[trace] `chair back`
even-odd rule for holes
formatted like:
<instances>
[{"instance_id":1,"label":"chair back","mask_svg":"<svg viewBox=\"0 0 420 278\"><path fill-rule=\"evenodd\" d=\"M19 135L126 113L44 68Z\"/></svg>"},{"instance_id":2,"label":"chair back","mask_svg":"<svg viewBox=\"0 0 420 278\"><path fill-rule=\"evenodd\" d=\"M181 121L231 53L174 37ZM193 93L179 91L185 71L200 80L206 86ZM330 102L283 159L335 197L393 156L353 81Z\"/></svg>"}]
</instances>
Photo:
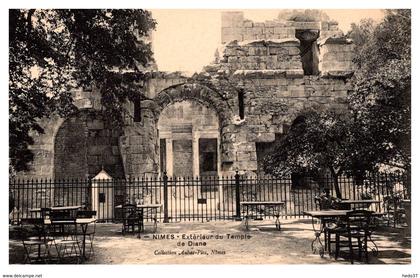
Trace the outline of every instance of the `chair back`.
<instances>
[{"instance_id":1,"label":"chair back","mask_svg":"<svg viewBox=\"0 0 420 278\"><path fill-rule=\"evenodd\" d=\"M46 236L45 231L46 233L44 226L44 220L40 218L22 218L20 223L19 232L19 237L23 240L25 240L31 237L34 237L43 238Z\"/></svg>"},{"instance_id":2,"label":"chair back","mask_svg":"<svg viewBox=\"0 0 420 278\"><path fill-rule=\"evenodd\" d=\"M50 212L50 217L51 221L64 220L74 220L74 219L71 215L70 211L62 210L56 210L58 211L53 210L51 211Z\"/></svg>"},{"instance_id":3,"label":"chair back","mask_svg":"<svg viewBox=\"0 0 420 278\"><path fill-rule=\"evenodd\" d=\"M137 213L137 209L136 205L132 204L126 204L122 205L122 216L123 220L134 218L135 218Z\"/></svg>"},{"instance_id":4,"label":"chair back","mask_svg":"<svg viewBox=\"0 0 420 278\"><path fill-rule=\"evenodd\" d=\"M353 210L351 211L346 213L347 227L349 230L368 231L371 227L370 222L371 224L372 211L362 210Z\"/></svg>"},{"instance_id":5,"label":"chair back","mask_svg":"<svg viewBox=\"0 0 420 278\"><path fill-rule=\"evenodd\" d=\"M44 219L49 218L51 210L51 208L50 208L45 207L40 209L41 211L41 218Z\"/></svg>"},{"instance_id":6,"label":"chair back","mask_svg":"<svg viewBox=\"0 0 420 278\"><path fill-rule=\"evenodd\" d=\"M331 209L331 202L327 199L323 198L319 196L315 196L314 199L315 203L319 208L321 210L326 210Z\"/></svg>"},{"instance_id":7,"label":"chair back","mask_svg":"<svg viewBox=\"0 0 420 278\"><path fill-rule=\"evenodd\" d=\"M136 213L137 209L136 205L132 204L126 204L122 205L122 213L123 218L125 218L134 213Z\"/></svg>"}]
</instances>

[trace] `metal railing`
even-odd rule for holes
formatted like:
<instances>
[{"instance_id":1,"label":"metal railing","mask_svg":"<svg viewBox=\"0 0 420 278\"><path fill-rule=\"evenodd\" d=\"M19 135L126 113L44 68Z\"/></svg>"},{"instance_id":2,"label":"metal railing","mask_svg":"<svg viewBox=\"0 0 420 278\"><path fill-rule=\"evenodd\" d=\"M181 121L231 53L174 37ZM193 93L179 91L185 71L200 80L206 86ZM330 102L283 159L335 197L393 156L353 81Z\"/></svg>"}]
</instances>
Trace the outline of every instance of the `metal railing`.
<instances>
[{"instance_id":1,"label":"metal railing","mask_svg":"<svg viewBox=\"0 0 420 278\"><path fill-rule=\"evenodd\" d=\"M98 221L119 221L122 213L115 207L125 203L150 204L161 204L162 206L158 213L158 221L168 222L191 221L231 220L241 218L240 201L282 201L286 203L281 217L303 217L303 211L320 209L315 201L315 196L319 196L324 189L329 189L332 196L337 196L332 177L326 177L321 180L308 177L290 178L279 178L268 176L242 176L237 174L229 177L222 176L170 178L165 175L161 177L151 178L108 180L77 179L55 180L9 180L10 193L14 202L14 208L10 215L11 223L18 223L21 218L31 217L33 208L60 206L70 206L79 205L87 209L97 210ZM406 175L373 175L359 180L345 176L338 177L338 183L343 199L360 199L367 198L380 201L369 208L379 212L386 212L387 208L386 201L391 196L406 199L410 199L409 180Z\"/></svg>"}]
</instances>

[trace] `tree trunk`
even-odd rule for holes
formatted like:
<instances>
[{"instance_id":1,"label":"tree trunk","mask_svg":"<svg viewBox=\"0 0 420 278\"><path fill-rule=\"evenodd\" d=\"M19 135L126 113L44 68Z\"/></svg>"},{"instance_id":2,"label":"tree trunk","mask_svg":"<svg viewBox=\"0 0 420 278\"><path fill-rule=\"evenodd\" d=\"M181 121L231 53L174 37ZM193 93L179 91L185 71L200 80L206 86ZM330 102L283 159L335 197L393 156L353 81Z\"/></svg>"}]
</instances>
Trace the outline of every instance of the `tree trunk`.
<instances>
[{"instance_id":1,"label":"tree trunk","mask_svg":"<svg viewBox=\"0 0 420 278\"><path fill-rule=\"evenodd\" d=\"M333 168L330 168L331 174L333 178L334 188L334 189L336 193L336 197L340 199L342 199L341 191L340 190L338 180L338 175L334 170Z\"/></svg>"}]
</instances>

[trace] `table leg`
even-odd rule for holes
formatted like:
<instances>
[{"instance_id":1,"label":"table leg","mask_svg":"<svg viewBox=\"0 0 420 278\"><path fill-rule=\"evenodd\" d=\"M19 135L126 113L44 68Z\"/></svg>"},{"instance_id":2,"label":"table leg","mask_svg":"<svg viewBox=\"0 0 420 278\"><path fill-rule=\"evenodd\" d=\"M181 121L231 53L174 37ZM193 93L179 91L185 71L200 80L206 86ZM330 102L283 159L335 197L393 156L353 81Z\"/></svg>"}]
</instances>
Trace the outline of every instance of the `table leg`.
<instances>
[{"instance_id":1,"label":"table leg","mask_svg":"<svg viewBox=\"0 0 420 278\"><path fill-rule=\"evenodd\" d=\"M154 223L154 232L158 231L157 230L157 208L152 210L154 211L154 217L153 219Z\"/></svg>"},{"instance_id":2,"label":"table leg","mask_svg":"<svg viewBox=\"0 0 420 278\"><path fill-rule=\"evenodd\" d=\"M243 218L245 218L245 224L246 230L249 230L249 221L248 223L249 219L248 221L248 215L247 215Z\"/></svg>"},{"instance_id":3,"label":"table leg","mask_svg":"<svg viewBox=\"0 0 420 278\"><path fill-rule=\"evenodd\" d=\"M323 257L325 252L324 247L321 241L320 237L322 234L324 228L323 225L322 221L321 221L319 230L318 228L317 230L315 226L315 219L316 218L312 217L312 225L315 235L315 239L312 241L311 246L312 251L314 254L318 251L321 258Z\"/></svg>"},{"instance_id":4,"label":"table leg","mask_svg":"<svg viewBox=\"0 0 420 278\"><path fill-rule=\"evenodd\" d=\"M378 249L377 245L372 238L370 234L368 237L368 239L366 243L367 247L366 245L366 249L367 251L369 247L370 248L372 252L373 255L376 256L378 255ZM371 247L368 246L368 242L370 242L374 245Z\"/></svg>"},{"instance_id":5,"label":"table leg","mask_svg":"<svg viewBox=\"0 0 420 278\"><path fill-rule=\"evenodd\" d=\"M141 232L143 228L144 230L144 209L142 208L140 208L140 212L141 220L139 216L138 223L137 222L138 226L138 236L136 237L141 238ZM134 230L134 227L133 228Z\"/></svg>"},{"instance_id":6,"label":"table leg","mask_svg":"<svg viewBox=\"0 0 420 278\"><path fill-rule=\"evenodd\" d=\"M280 231L281 230L281 226L279 218L279 215L276 215L275 226L276 224L276 229Z\"/></svg>"},{"instance_id":7,"label":"table leg","mask_svg":"<svg viewBox=\"0 0 420 278\"><path fill-rule=\"evenodd\" d=\"M82 261L84 261L86 259L85 254L85 248L86 236L87 228L87 224L81 224L82 234Z\"/></svg>"}]
</instances>

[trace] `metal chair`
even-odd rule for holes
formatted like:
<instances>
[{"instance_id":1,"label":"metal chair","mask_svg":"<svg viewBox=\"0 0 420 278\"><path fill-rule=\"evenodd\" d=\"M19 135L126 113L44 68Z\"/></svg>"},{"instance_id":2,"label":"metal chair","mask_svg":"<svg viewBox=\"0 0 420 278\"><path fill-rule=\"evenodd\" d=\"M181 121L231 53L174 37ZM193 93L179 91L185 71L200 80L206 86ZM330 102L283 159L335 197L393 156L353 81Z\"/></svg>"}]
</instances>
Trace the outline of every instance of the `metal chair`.
<instances>
[{"instance_id":1,"label":"metal chair","mask_svg":"<svg viewBox=\"0 0 420 278\"><path fill-rule=\"evenodd\" d=\"M43 219L39 218L25 218L21 220L19 231L19 235L23 245L25 252L25 256L24 263L33 263L37 262L48 263L51 259L50 247L54 244L54 239L49 237L45 228Z\"/></svg>"},{"instance_id":2,"label":"metal chair","mask_svg":"<svg viewBox=\"0 0 420 278\"><path fill-rule=\"evenodd\" d=\"M123 235L131 230L131 232L135 232L137 227L138 233L139 233L144 230L143 219L143 215L137 209L136 205L132 204L126 204L122 206L122 219L123 223L122 230Z\"/></svg>"},{"instance_id":3,"label":"metal chair","mask_svg":"<svg viewBox=\"0 0 420 278\"><path fill-rule=\"evenodd\" d=\"M75 259L77 262L81 262L81 242L78 237L76 219L72 218L68 211L51 211L49 217L51 222L50 229L50 235L54 236L56 246L57 250L60 261L71 260Z\"/></svg>"},{"instance_id":4,"label":"metal chair","mask_svg":"<svg viewBox=\"0 0 420 278\"><path fill-rule=\"evenodd\" d=\"M341 247L347 247L349 250L350 260L353 265L354 261L354 252L356 248L358 251L358 256L359 260L362 260L362 254L364 254L364 258L366 263L368 263L368 242L371 238L372 232L372 227L371 223L372 213L371 211L363 210L354 210L347 213L345 219L345 228L341 227L335 231L336 239L336 243L335 258L337 258L340 252ZM357 244L353 244L353 239L357 239ZM345 237L344 241L340 240Z\"/></svg>"},{"instance_id":5,"label":"metal chair","mask_svg":"<svg viewBox=\"0 0 420 278\"><path fill-rule=\"evenodd\" d=\"M92 222L94 223L88 225L84 234L88 240L89 245L89 249L88 256L89 257L94 254L93 242L96 231L96 222ZM96 217L97 213L96 211L88 210L80 210L82 211L77 211L76 218L92 218ZM83 231L78 230L78 234L83 236Z\"/></svg>"}]
</instances>

